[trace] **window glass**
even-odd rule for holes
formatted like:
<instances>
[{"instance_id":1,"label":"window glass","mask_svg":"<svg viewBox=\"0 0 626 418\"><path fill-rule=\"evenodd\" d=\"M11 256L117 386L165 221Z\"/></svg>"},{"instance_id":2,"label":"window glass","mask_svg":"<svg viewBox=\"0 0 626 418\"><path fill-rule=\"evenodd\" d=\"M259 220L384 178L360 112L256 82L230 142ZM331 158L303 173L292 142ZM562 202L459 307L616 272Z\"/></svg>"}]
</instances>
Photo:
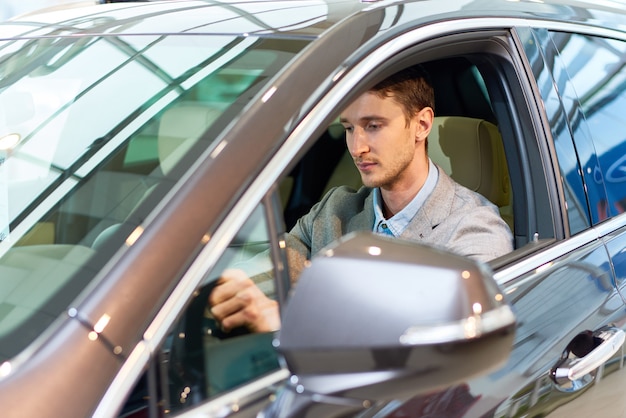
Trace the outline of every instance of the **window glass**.
<instances>
[{"instance_id":1,"label":"window glass","mask_svg":"<svg viewBox=\"0 0 626 418\"><path fill-rule=\"evenodd\" d=\"M561 94L565 88L566 75L562 62L558 59L556 51L547 31L538 29L528 34L521 30L527 55L532 61L532 67L543 102L550 127L558 160L558 164L565 196L570 233L574 234L582 231L590 226L590 214L585 191L585 187L581 175L582 171L577 156L577 150L574 146L568 118L568 110L563 107L565 103L561 99Z\"/></svg>"},{"instance_id":2,"label":"window glass","mask_svg":"<svg viewBox=\"0 0 626 418\"><path fill-rule=\"evenodd\" d=\"M593 155L585 163L585 170L593 186L589 187L592 210L598 211L598 222L609 216L613 216L626 211L626 120L623 113L626 108L626 42L598 37L575 34L552 33L552 36L559 49L560 55L566 66L570 80L577 97L584 121L580 121L582 128L589 132L592 138ZM583 141L590 141L581 133L575 132L575 138L579 147L583 147ZM599 190L594 193L594 188Z\"/></svg>"},{"instance_id":3,"label":"window glass","mask_svg":"<svg viewBox=\"0 0 626 418\"><path fill-rule=\"evenodd\" d=\"M0 278L0 362L16 355L62 313L119 249L125 249L126 239L147 217L193 162L211 148L224 126L234 120L243 108L270 79L306 45L307 40L267 39L253 37L185 35L119 37L111 35L100 37L65 37L8 41L0 44Z\"/></svg>"},{"instance_id":4,"label":"window glass","mask_svg":"<svg viewBox=\"0 0 626 418\"><path fill-rule=\"evenodd\" d=\"M208 298L222 272L227 268L243 269L268 297L275 299L276 295L267 224L264 208L260 205L235 237L217 264L205 277L202 285L185 311L172 328L155 359L158 364L157 370L159 406L163 414L177 413L265 375L279 368L277 355L272 345L273 333L250 333L243 329L235 329L229 332L223 332L209 311ZM122 416L130 410L148 407L146 399L155 399L155 397L141 397L140 392L147 393L147 383L142 379L122 412Z\"/></svg>"}]
</instances>

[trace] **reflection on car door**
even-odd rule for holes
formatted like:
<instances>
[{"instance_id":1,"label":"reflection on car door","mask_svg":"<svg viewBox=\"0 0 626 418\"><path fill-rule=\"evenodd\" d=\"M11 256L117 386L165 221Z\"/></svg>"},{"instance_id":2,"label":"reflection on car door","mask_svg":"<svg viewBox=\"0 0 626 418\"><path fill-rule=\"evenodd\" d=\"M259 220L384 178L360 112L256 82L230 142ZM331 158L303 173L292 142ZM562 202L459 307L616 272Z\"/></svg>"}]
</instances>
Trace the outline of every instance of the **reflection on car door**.
<instances>
[{"instance_id":1,"label":"reflection on car door","mask_svg":"<svg viewBox=\"0 0 626 418\"><path fill-rule=\"evenodd\" d=\"M610 355L599 368L576 379L556 382L553 378L553 369L563 364L564 357L570 356L568 350L581 334L597 331L607 326L619 326L624 320L623 301L614 288L608 255L601 241L592 239L588 243L573 251L569 251L565 242L539 254L542 260L528 273L507 283L505 289L515 308L519 323L514 350L508 364L495 375L488 377L501 382L496 386L516 393L497 409L497 416L507 417L524 416L543 416L587 393L601 382L601 373L609 374L622 368L622 350L618 350L617 357ZM560 253L560 257L548 261L549 255ZM582 358L590 352L577 351Z\"/></svg>"},{"instance_id":2,"label":"reflection on car door","mask_svg":"<svg viewBox=\"0 0 626 418\"><path fill-rule=\"evenodd\" d=\"M487 379L497 379L503 391L514 391L513 395L495 409L495 415L504 417L531 416L569 417L574 416L622 416L626 408L626 400L620 390L616 390L626 378L624 367L624 328L626 324L624 301L615 286L614 259L617 246L599 237L612 228L610 223L600 230L590 226L600 220L596 201L605 194L602 187L590 190L600 182L594 181L594 170L586 170L589 160L577 161L571 158L592 148L571 139L581 132L579 107L568 77L569 72L546 31L520 31L520 37L531 63L554 139L567 207L567 215L564 219L567 239L522 262L531 268L523 276L507 281L505 289L515 306L519 324L514 351L506 367ZM576 375L570 372L577 365L590 365L584 374ZM500 272L504 281L507 270Z\"/></svg>"}]
</instances>

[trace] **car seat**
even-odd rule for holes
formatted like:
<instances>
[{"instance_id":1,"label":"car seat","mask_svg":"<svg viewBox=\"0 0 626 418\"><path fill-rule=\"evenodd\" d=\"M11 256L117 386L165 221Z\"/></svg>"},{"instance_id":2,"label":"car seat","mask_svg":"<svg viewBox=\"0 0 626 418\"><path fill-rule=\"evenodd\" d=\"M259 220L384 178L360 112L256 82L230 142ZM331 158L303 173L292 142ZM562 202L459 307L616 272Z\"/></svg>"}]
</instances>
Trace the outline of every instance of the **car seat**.
<instances>
[{"instance_id":1,"label":"car seat","mask_svg":"<svg viewBox=\"0 0 626 418\"><path fill-rule=\"evenodd\" d=\"M439 166L458 183L484 196L498 207L504 220L513 228L513 217L511 201L512 195L509 174L501 136L496 125L481 119L455 116L435 117L428 141L428 153L433 162Z\"/></svg>"}]
</instances>

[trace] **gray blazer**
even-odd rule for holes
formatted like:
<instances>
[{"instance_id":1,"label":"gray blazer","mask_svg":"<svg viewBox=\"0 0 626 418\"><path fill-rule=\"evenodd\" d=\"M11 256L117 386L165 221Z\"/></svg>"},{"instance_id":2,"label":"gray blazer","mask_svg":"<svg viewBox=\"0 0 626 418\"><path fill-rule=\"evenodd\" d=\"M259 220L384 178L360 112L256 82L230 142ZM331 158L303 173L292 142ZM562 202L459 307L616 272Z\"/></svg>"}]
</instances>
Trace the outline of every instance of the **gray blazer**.
<instances>
[{"instance_id":1,"label":"gray blazer","mask_svg":"<svg viewBox=\"0 0 626 418\"><path fill-rule=\"evenodd\" d=\"M438 180L433 191L402 234L402 238L434 246L481 261L487 261L512 251L512 235L508 226L499 215L498 208L481 195L466 188L455 182L438 166L439 173ZM373 189L363 187L356 192L348 187L342 186L330 190L307 214L300 219L286 237L290 270L292 279L299 277L305 262L327 245L349 232L358 231L372 231L375 218L373 207Z\"/></svg>"}]
</instances>

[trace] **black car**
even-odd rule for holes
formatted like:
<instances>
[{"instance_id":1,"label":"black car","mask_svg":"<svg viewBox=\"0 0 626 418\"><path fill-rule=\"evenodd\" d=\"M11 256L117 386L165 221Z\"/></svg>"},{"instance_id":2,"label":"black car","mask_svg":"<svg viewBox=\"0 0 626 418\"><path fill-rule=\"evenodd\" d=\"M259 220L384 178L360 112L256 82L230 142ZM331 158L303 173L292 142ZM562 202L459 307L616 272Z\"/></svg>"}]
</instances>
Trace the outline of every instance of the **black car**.
<instances>
[{"instance_id":1,"label":"black car","mask_svg":"<svg viewBox=\"0 0 626 418\"><path fill-rule=\"evenodd\" d=\"M174 0L150 2L84 2L40 11L0 24L0 408L2 417L390 417L622 417L626 409L624 355L626 248L626 11L614 2L458 0L373 1L333 0L246 1ZM486 264L438 249L364 232L348 235L315 256L297 283L291 286L283 236L334 184L360 187L360 179L347 152L339 114L346 105L387 75L417 63L430 73L436 92L436 116L428 155L458 182L492 200L513 232L515 250ZM249 274L273 272L257 286L281 304L282 328L276 333L223 332L208 311L208 295L224 268L243 265Z\"/></svg>"}]
</instances>

